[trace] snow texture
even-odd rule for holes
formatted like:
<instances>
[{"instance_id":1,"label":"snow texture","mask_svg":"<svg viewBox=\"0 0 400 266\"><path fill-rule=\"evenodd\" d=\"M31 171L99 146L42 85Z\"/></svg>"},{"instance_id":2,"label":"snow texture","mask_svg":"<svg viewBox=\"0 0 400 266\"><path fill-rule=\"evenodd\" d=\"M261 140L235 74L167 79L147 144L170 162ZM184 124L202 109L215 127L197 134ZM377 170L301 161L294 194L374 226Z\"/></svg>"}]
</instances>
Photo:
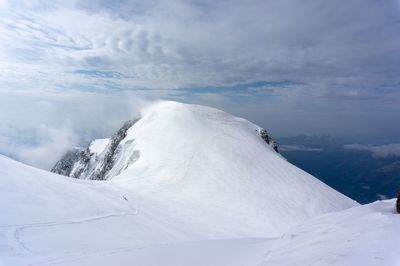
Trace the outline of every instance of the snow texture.
<instances>
[{"instance_id":1,"label":"snow texture","mask_svg":"<svg viewBox=\"0 0 400 266\"><path fill-rule=\"evenodd\" d=\"M382 257L387 262L395 263L396 257L389 247L376 248L367 246L363 241L374 241L373 245L394 244L392 236L397 237L395 223L399 218L389 210L390 202L358 207L357 203L332 189L310 175L290 164L260 136L261 128L245 120L212 108L169 102L161 102L143 111L141 119L129 127L116 146L112 166L106 173L111 177L106 181L74 179L37 169L0 156L0 264L11 265L202 265L291 265L334 261L355 262L359 260L368 263ZM111 139L92 142L89 153L101 154L110 147ZM358 256L362 248L379 252L374 257ZM309 252L305 243L313 246ZM367 230L374 233L370 236L366 234ZM340 257L345 250L345 257Z\"/></svg>"},{"instance_id":2,"label":"snow texture","mask_svg":"<svg viewBox=\"0 0 400 266\"><path fill-rule=\"evenodd\" d=\"M400 238L400 214L395 213L395 200L378 201L373 203L339 212L325 215L310 220L289 230L282 238L278 239L266 249L268 250L261 265L337 265L391 265L396 266L400 265L400 251L398 246L398 242Z\"/></svg>"}]
</instances>

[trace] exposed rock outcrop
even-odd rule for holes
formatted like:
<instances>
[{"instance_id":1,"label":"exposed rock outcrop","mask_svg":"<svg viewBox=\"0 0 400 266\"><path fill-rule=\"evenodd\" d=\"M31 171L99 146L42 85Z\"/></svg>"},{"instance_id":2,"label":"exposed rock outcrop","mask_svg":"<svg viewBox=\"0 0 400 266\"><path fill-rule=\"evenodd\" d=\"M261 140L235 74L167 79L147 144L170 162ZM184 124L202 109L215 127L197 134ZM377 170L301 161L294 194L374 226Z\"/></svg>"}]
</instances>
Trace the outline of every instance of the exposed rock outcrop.
<instances>
[{"instance_id":1,"label":"exposed rock outcrop","mask_svg":"<svg viewBox=\"0 0 400 266\"><path fill-rule=\"evenodd\" d=\"M108 174L114 165L119 152L119 147L120 143L125 137L129 128L139 119L127 121L111 138L92 141L86 149L75 149L67 152L55 165L51 170L52 172L63 175L81 179L104 180L109 178Z\"/></svg>"}]
</instances>

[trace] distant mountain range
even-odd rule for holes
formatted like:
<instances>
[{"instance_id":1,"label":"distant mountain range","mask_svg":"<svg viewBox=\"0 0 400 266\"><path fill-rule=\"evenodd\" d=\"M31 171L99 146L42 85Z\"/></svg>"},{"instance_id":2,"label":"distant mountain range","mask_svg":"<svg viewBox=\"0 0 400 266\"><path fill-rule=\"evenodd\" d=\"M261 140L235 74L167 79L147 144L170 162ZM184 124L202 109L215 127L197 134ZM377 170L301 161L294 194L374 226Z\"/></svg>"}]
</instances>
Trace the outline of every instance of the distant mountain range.
<instances>
[{"instance_id":1,"label":"distant mountain range","mask_svg":"<svg viewBox=\"0 0 400 266\"><path fill-rule=\"evenodd\" d=\"M393 198L400 189L400 157L395 154L387 154L387 156L377 156L367 149L361 149L356 145L345 140L326 135L318 135L314 136L304 135L298 135L293 137L281 138L277 140L280 147L280 152L292 163L315 176L330 186L361 203L366 203L385 198ZM358 145L364 147L374 147L366 145Z\"/></svg>"}]
</instances>

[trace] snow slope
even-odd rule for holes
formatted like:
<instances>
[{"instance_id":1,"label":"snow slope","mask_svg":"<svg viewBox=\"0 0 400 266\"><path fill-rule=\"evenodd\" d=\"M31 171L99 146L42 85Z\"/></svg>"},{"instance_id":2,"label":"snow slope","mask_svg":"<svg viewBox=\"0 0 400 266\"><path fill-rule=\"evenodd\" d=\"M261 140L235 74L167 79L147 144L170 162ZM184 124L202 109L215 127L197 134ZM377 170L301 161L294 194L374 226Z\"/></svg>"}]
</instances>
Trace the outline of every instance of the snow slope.
<instances>
[{"instance_id":1,"label":"snow slope","mask_svg":"<svg viewBox=\"0 0 400 266\"><path fill-rule=\"evenodd\" d=\"M44 264L54 262L72 264L71 260L81 261L85 258L117 253L124 254L148 247L149 254L158 249L156 245L184 242L198 242L200 246L217 245L222 242L208 242L217 239L279 237L290 228L308 219L325 213L342 210L358 204L322 183L310 175L290 164L259 136L259 127L245 120L212 108L169 102L161 102L142 112L142 118L131 127L115 149L117 156L111 171L113 178L107 181L80 180L61 176L27 166L0 156L0 257L6 265ZM103 150L107 144L105 140L93 143L92 150ZM235 250L248 243L244 240L230 244ZM166 253L176 250L167 248ZM188 248L195 249L197 243Z\"/></svg>"},{"instance_id":2,"label":"snow slope","mask_svg":"<svg viewBox=\"0 0 400 266\"><path fill-rule=\"evenodd\" d=\"M308 218L328 212L341 210L358 204L327 186L315 178L289 163L259 136L260 127L244 119L233 116L217 109L168 101L158 103L143 111L142 118L129 129L126 136L120 143L121 155L114 168L124 170L112 179L111 183L145 197L169 206L173 209L198 209L188 219L195 219L211 226L216 223L225 224L229 219L230 231L240 235L250 236L261 235L270 237L280 235L290 227ZM203 217L213 217L210 221ZM247 228L243 228L243 224L247 224Z\"/></svg>"},{"instance_id":3,"label":"snow slope","mask_svg":"<svg viewBox=\"0 0 400 266\"><path fill-rule=\"evenodd\" d=\"M25 165L0 155L0 258L0 265L45 265L55 261L78 261L82 258L90 257L163 244L199 240L231 234L228 229L218 224L213 228L208 228L192 221L184 220L184 215L170 212L167 208L163 209L149 200L138 197L105 182L80 180L64 177ZM181 210L182 214L192 210Z\"/></svg>"},{"instance_id":4,"label":"snow slope","mask_svg":"<svg viewBox=\"0 0 400 266\"><path fill-rule=\"evenodd\" d=\"M278 265L282 266L301 265L377 265L400 266L400 250L399 246L400 234L400 214L395 213L395 200L379 201L365 205L311 219L304 223L293 228L282 237L269 246L262 263L256 265Z\"/></svg>"},{"instance_id":5,"label":"snow slope","mask_svg":"<svg viewBox=\"0 0 400 266\"><path fill-rule=\"evenodd\" d=\"M191 265L195 266L226 265L232 266L271 265L400 265L400 254L396 245L400 236L400 214L394 214L394 200L382 201L312 218L293 227L280 238L263 238L262 231L257 237L211 240L220 234L214 227L215 232L207 236L206 231L201 225L182 220L177 214L159 208L151 201L131 195L124 190L116 189L105 182L80 180L63 177L24 165L7 158L0 156L0 199L1 203L0 228L0 265L111 265L180 266ZM215 224L221 230L221 225Z\"/></svg>"}]
</instances>

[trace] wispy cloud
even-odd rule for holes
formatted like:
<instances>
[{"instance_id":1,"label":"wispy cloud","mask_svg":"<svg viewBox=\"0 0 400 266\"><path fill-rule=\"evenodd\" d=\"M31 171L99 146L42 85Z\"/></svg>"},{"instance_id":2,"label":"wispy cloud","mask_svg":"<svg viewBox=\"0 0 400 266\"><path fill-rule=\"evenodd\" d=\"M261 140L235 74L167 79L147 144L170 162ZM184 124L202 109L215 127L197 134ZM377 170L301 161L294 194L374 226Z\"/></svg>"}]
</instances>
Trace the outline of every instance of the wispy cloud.
<instances>
[{"instance_id":1,"label":"wispy cloud","mask_svg":"<svg viewBox=\"0 0 400 266\"><path fill-rule=\"evenodd\" d=\"M138 102L127 103L127 99L153 99L162 98L211 105L249 119L269 129L274 135L300 132L337 134L345 132L355 134L366 132L372 135L385 134L395 137L400 135L400 127L392 123L400 119L400 49L399 23L400 13L398 1L351 0L343 2L331 2L291 0L210 1L156 0L147 1L141 0L121 1L103 0L85 1L81 0L27 1L0 0L0 127L31 128L31 123L44 124L50 128L63 128L58 125L70 119L73 132L98 131L97 136L108 132L130 116L125 110Z\"/></svg>"},{"instance_id":2,"label":"wispy cloud","mask_svg":"<svg viewBox=\"0 0 400 266\"><path fill-rule=\"evenodd\" d=\"M279 147L281 151L297 151L314 152L320 152L324 150L322 148L318 148L308 147L301 145L280 145Z\"/></svg>"},{"instance_id":3,"label":"wispy cloud","mask_svg":"<svg viewBox=\"0 0 400 266\"><path fill-rule=\"evenodd\" d=\"M0 30L2 37L0 44L2 62L15 63L34 64L37 72L49 66L62 74L71 86L76 86L81 82L77 70L82 69L99 73L113 71L120 73L119 86L159 88L181 88L205 86L229 86L263 80L299 80L317 89L313 93L330 95L329 91L334 87L337 95L358 95L359 91L363 91L381 86L383 82L394 84L399 81L397 75L400 63L395 59L399 57L398 46L400 38L396 37L399 27L396 21L399 17L397 1L388 1L383 4L372 1L353 0L340 4L336 3L322 4L318 1L303 2L298 0L286 1L219 1L200 4L192 1L107 1L57 1L49 3L42 1L11 2L3 6ZM112 79L113 75L101 76L97 78Z\"/></svg>"},{"instance_id":4,"label":"wispy cloud","mask_svg":"<svg viewBox=\"0 0 400 266\"><path fill-rule=\"evenodd\" d=\"M348 144L350 145L345 145L344 148L347 149L359 151L365 151L370 152L373 156L378 157L400 156L400 144L396 144L378 145L376 146L372 145L352 144Z\"/></svg>"},{"instance_id":5,"label":"wispy cloud","mask_svg":"<svg viewBox=\"0 0 400 266\"><path fill-rule=\"evenodd\" d=\"M13 136L9 135L10 132L1 132L0 143L0 151L5 154L18 160L37 167L49 170L53 165L65 152L76 144L77 140L72 131L68 127L60 128L50 128L44 125L39 125L32 128L27 129L24 131L15 130ZM15 138L20 138L18 143Z\"/></svg>"}]
</instances>

